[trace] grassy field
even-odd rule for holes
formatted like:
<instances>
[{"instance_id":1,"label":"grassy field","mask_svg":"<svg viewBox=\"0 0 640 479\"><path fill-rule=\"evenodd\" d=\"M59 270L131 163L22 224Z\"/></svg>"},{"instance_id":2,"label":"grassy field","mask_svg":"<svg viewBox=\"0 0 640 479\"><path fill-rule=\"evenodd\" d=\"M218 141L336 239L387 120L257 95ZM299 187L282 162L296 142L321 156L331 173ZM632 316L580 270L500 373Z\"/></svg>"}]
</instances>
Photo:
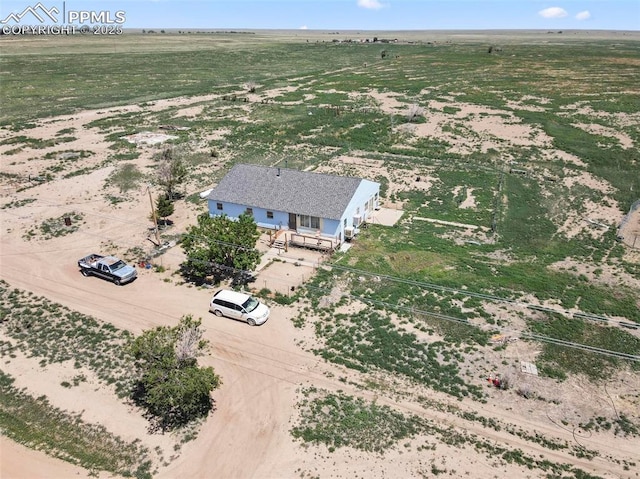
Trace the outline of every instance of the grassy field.
<instances>
[{"instance_id":1,"label":"grassy field","mask_svg":"<svg viewBox=\"0 0 640 479\"><path fill-rule=\"evenodd\" d=\"M3 329L7 339L0 341L0 356L9 361L21 354L38 358L40 367L44 368L49 364L71 362L77 373L70 382L66 380L61 386L71 389L88 380L87 371L100 382L111 386L117 394L124 398L129 392L131 385L126 372L131 366L131 359L125 351L124 346L131 335L105 323L99 323L92 318L72 311L60 305L17 289L12 289L2 280L0 286L0 307ZM136 442L127 442L111 433L98 424L87 423L78 415L69 413L52 406L45 396L35 397L13 386L13 379L0 370L0 426L5 434L15 441L46 452L93 471L105 470L131 477L150 477L151 452Z\"/></svg>"},{"instance_id":2,"label":"grassy field","mask_svg":"<svg viewBox=\"0 0 640 479\"><path fill-rule=\"evenodd\" d=\"M292 433L295 438L311 443L327 445L329 453L340 447L347 447L381 454L389 449L400 449L400 442L405 452L410 452L414 446L418 452L436 449L438 442L457 447L472 447L490 457L499 457L506 463L526 466L530 470L536 470L548 477L572 477L578 479L596 479L592 475L578 468L530 455L519 449L508 449L472 434L461 433L452 428L427 420L415 415L405 415L390 408L340 393L335 394L313 388L303 390L299 406L302 412L300 422L293 427ZM493 419L471 414L461 414L452 409L452 414L461 416L468 420L480 422L486 427L498 430L505 428L509 434L525 438L527 434L513 426L501 424ZM543 436L527 437L552 450L571 448L577 457L586 457L597 452L559 442L545 441ZM455 475L457 471L448 469L432 462L430 467L422 470L421 474L432 478L441 474ZM429 439L421 443L413 439L418 434L425 434Z\"/></svg>"},{"instance_id":3,"label":"grassy field","mask_svg":"<svg viewBox=\"0 0 640 479\"><path fill-rule=\"evenodd\" d=\"M114 38L1 38L0 124L6 165L22 150L47 163L38 174L43 181L80 176L107 166L114 167L104 187L117 186L121 195L104 198L115 207L132 190L153 179L153 169L134 165L141 153L121 137L169 124L185 128L172 143L189 165L188 196L216 182L232 164L244 162L302 168L328 168L337 156L350 155L379 161L382 169L373 179L381 182L383 200L403 204L404 219L392 228L373 224L363 230L348 253L332 257L336 270L320 273L308 283L295 324L302 327L313 309L317 314L313 329L320 343L315 352L327 360L367 373L384 371L456 397L484 401L484 392L471 381L491 335L517 323L522 330L635 355L640 347L636 332L547 311L513 311L508 319L494 317L492 305L520 301L640 324L640 265L616 239L616 223L608 217L603 231L583 227L592 203L625 214L640 192L638 145L640 141L640 39L633 36L523 34L472 36L412 31L397 43L381 44L336 41L359 35L318 33L277 35L263 32L174 34L128 34ZM107 156L84 150L60 159L68 144L83 133L61 124L55 137L45 140L29 135L40 119L133 104L141 108L105 115L86 126L104 135L110 145ZM566 348L546 344L537 360L542 375L561 380L578 373L596 381L618 368L637 368L638 364L568 353ZM400 440L427 426L343 396L330 396L306 403L312 416L328 406L358 411L364 422L379 416L401 428ZM473 121L519 126L529 136L510 140L470 126ZM314 424L296 429L296 436L336 447L343 444ZM87 362L103 380L121 387L112 371L83 349L76 361ZM28 232L28 239L58 236L72 232L51 228L61 220L54 217ZM196 114L186 115L179 106L155 107L158 100L192 96ZM348 292L335 306L319 307L319 302L338 284ZM83 330L90 320L63 310L64 328ZM443 118L441 136L414 133L436 118ZM22 298L11 318L42 315ZM115 342L117 333L91 325L90 344L102 335ZM593 274L556 266L569 258L573 264L596 267ZM424 115L410 122L405 112L413 105L425 105ZM42 331L19 344L38 351ZM362 302L371 306L349 315L338 308ZM414 187L416 172L433 180L430 188ZM427 220L462 223L475 228L472 233ZM3 290L5 312L12 308L13 293ZM4 204L3 208L18 208L36 199ZM392 98L397 107L390 107L372 93ZM470 194L474 200L473 208L460 208ZM535 467L560 474L556 468L536 463ZM570 235L566 224L583 225ZM254 96L247 91L246 83L256 84ZM357 446L377 450L385 444ZM638 424L623 425L636 433ZM64 334L54 327L47 334ZM43 356L43 362L61 360Z\"/></svg>"},{"instance_id":4,"label":"grassy field","mask_svg":"<svg viewBox=\"0 0 640 479\"><path fill-rule=\"evenodd\" d=\"M640 177L629 173L637 169L637 149L621 147L613 138L587 132L573 125L578 121L619 129L635 142L640 141L638 125L631 119L622 125L613 122L618 114L638 114L640 97L637 87L640 43L636 40L556 37L550 42L541 34L537 42L524 35L525 41L499 36L488 40L501 41L499 54L488 54L489 41L440 41L437 35L411 33L412 44L337 43L335 37L317 35L307 42L259 33L130 35L100 40L93 38L53 38L3 39L2 125L17 130L28 127L4 143L27 146L42 143L28 137L29 124L38 118L121 104L142 104L163 98L214 93L243 94L243 83L253 81L262 91L287 87L267 105L251 105L248 123L240 118L241 105L218 100L203 102L204 113L187 121L196 134L225 127L230 130L223 140L211 141L211 147L226 151L229 164L237 161L270 162L287 158L290 167L306 167L321 164L328 156L356 150L371 152L393 168L432 167L440 182L427 192L408 192L400 196L415 214L491 227L493 218L500 239L492 248L513 250L521 260L535 256L540 268L572 252L581 258L617 260L623 255L620 247L612 243L610 235L597 242L588 238L564 239L552 222L553 206L574 196L575 208L584 200L602 201L602 193L586 188L576 192L558 185L541 184L539 173L562 173L562 168L585 170L608 182L621 210L625 211L640 191ZM587 166L579 167L562 162L543 164L540 147L507 145L499 152L493 150L463 154L453 153L446 143L423 138L409 148L389 128L390 122L403 123L401 115L387 115L357 94L375 89L392 92L409 104L447 99L507 112L545 132L557 148L577 156ZM173 110L115 115L91 125L111 133L116 153L133 148L115 138L149 124L172 120ZM478 209L459 210L452 191L456 185L477 190ZM524 177L504 173L503 158L514 158L533 173ZM502 175L507 208L495 206ZM420 239L423 227L417 226L407 234ZM338 116L327 105L344 109ZM520 102L521 108L508 105L511 100ZM113 161L131 159L114 154ZM380 57L381 50L388 50L387 60ZM539 290L539 284L533 284L525 290ZM634 275L638 266L628 265ZM177 142L189 139L185 134Z\"/></svg>"},{"instance_id":5,"label":"grassy field","mask_svg":"<svg viewBox=\"0 0 640 479\"><path fill-rule=\"evenodd\" d=\"M541 300L557 300L565 308L576 307L588 313L615 315L640 323L635 289L595 282L565 272L551 271L548 266L567 257L587 263L602 262L638 278L638 264L625 261L623 247L615 242L615 228L597 238L584 233L568 238L557 227L570 213L581 214L581 203L615 202L625 212L640 190L636 149L622 147L615 139L580 129L574 123L590 123L619 131L638 143L640 130L634 116L640 111L640 93L637 89L640 43L634 39L575 38L526 33L520 37L497 35L482 40L415 32L406 38L414 43L340 43L334 36L318 33L303 41L293 36L248 32L232 34L142 34L108 38L4 39L1 124L17 133L5 141L18 148L43 144L29 136L29 127L36 119L88 109L127 104L151 105L160 98L213 94L220 96L198 104L203 113L195 117L176 117L177 107L112 115L90 124L109 136L114 154L94 166L120 165L110 179L125 192L146 179L131 163L138 153L120 137L163 123L189 126L189 133L180 132L177 144L184 143L193 183L207 185L221 174L206 168L211 156L227 165L239 162L271 164L285 161L290 168L317 167L339 154L361 150L382 161L389 170L424 168L439 180L428 190L408 190L392 194L395 200L404 201L407 214L492 228L491 241L477 246L453 244L439 225L414 221L392 230L374 227L363 234L349 255L351 265L380 274L394 275L513 298L531 294ZM456 117L458 101L513 117L549 136L551 146L505 144L483 151L457 153L446 140L423 138L407 143L393 126L406 123L401 113L385 113L365 94L373 90L391 92L400 103L451 102L443 111ZM544 179L585 172L611 185L610 196L583 185L568 186ZM246 94L243 84L250 81L261 91L281 91L263 104L239 102ZM227 131L222 139L205 140L211 154L189 150L188 143L218 129ZM578 157L584 166L545 159L543 152L552 147ZM449 130L472 141L474 133L461 122L451 121ZM476 208L457 208L468 189L474 192ZM72 172L58 164L42 174L84 174L87 168ZM403 294L387 289L382 296L395 304ZM514 160L526 175L514 174L505 162ZM513 260L501 262L489 258L503 251ZM61 124L60 142L70 133ZM498 53L488 54L488 46L499 46ZM425 297L425 307L435 307Z\"/></svg>"}]
</instances>

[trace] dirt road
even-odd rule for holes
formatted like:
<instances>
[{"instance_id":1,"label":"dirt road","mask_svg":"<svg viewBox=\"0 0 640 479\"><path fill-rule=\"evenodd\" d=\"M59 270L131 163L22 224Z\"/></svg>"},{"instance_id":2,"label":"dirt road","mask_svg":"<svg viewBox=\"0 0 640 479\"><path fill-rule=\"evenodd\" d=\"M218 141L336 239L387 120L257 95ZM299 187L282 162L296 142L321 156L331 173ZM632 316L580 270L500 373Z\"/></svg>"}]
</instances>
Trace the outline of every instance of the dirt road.
<instances>
[{"instance_id":1,"label":"dirt road","mask_svg":"<svg viewBox=\"0 0 640 479\"><path fill-rule=\"evenodd\" d=\"M2 245L2 278L14 287L26 290L135 333L160 325L174 325L185 313L204 318L207 339L211 342L211 355L203 359L203 364L212 365L223 379L223 386L214 393L216 410L204 424L197 439L183 445L179 457L159 472L158 477L290 477L300 463L309 468L324 468L326 460L316 456L292 441L289 431L295 413L296 389L306 384L374 399L373 394L353 386L360 375L324 363L295 344L301 333L293 327L290 317L292 311L276 306L269 321L264 326L252 328L240 323L215 317L206 311L212 291L163 281L158 274L142 270L139 278L131 284L119 287L98 278L85 278L77 271L76 260L94 247L91 238L74 240L54 239L43 244L26 243L5 238ZM622 465L608 460L606 456L631 458L637 455L637 445L630 441L614 440L596 436L584 441L584 446L601 451L601 456L591 461L574 457L562 451L553 451L502 431L496 431L442 412L425 408L416 403L375 395L377 401L460 429L497 443L519 448L534 456L542 455L549 460L571 464L586 471L608 477L626 477ZM3 477L23 477L31 471L38 477L38 469L24 468L16 457L24 456L32 466L59 468L62 476L75 468L67 469L56 460L13 446L5 446L12 459L2 461ZM501 410L492 405L471 404L473 408L495 418L518 424L523 429L569 440L571 434L552 425L526 419L519 413ZM406 473L407 464L385 466L389 475ZM477 463L474 451L466 451L470 457L461 465ZM491 467L476 477L491 477ZM347 382L339 381L345 375L351 379ZM433 393L437 399L448 400Z\"/></svg>"}]
</instances>

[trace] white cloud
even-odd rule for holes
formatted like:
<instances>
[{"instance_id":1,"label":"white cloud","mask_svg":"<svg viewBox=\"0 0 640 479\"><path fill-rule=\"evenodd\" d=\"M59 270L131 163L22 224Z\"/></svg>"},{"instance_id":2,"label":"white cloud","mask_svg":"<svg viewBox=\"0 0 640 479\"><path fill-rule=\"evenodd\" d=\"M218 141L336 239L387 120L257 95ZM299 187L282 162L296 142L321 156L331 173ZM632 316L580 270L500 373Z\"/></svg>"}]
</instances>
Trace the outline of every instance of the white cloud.
<instances>
[{"instance_id":1,"label":"white cloud","mask_svg":"<svg viewBox=\"0 0 640 479\"><path fill-rule=\"evenodd\" d=\"M590 18L591 16L590 12L586 10L578 13L575 18L578 20L586 20Z\"/></svg>"},{"instance_id":2,"label":"white cloud","mask_svg":"<svg viewBox=\"0 0 640 479\"><path fill-rule=\"evenodd\" d=\"M377 10L382 9L384 5L378 0L358 0L357 3L359 7L369 9Z\"/></svg>"},{"instance_id":3,"label":"white cloud","mask_svg":"<svg viewBox=\"0 0 640 479\"><path fill-rule=\"evenodd\" d=\"M307 30L308 28L308 26L307 25L303 25L298 28L302 30Z\"/></svg>"},{"instance_id":4,"label":"white cloud","mask_svg":"<svg viewBox=\"0 0 640 479\"><path fill-rule=\"evenodd\" d=\"M562 18L568 16L567 11L560 7L551 7L542 10L538 12L541 17L548 18Z\"/></svg>"}]
</instances>

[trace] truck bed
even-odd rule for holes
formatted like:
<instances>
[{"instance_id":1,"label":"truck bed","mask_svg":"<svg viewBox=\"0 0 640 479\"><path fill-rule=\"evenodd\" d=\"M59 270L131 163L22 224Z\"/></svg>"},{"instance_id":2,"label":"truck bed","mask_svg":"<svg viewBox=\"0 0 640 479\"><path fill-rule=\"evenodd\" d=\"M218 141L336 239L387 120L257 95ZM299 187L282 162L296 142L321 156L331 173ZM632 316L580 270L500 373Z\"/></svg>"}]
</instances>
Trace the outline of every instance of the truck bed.
<instances>
[{"instance_id":1,"label":"truck bed","mask_svg":"<svg viewBox=\"0 0 640 479\"><path fill-rule=\"evenodd\" d=\"M104 256L103 255L95 254L90 254L79 260L78 261L78 266L82 268L88 268L95 267L98 260L103 258Z\"/></svg>"}]
</instances>

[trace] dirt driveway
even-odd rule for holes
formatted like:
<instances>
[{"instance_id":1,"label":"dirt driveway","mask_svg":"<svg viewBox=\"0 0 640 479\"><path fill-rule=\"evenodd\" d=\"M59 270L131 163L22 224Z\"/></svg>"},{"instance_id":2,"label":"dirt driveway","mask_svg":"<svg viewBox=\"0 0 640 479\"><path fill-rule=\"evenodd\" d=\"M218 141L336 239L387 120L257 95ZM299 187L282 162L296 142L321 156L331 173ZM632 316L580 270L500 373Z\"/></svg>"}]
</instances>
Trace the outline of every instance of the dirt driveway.
<instances>
[{"instance_id":1,"label":"dirt driveway","mask_svg":"<svg viewBox=\"0 0 640 479\"><path fill-rule=\"evenodd\" d=\"M120 287L96 278L86 278L80 275L75 264L78 258L94 248L94 238L56 239L41 244L4 237L2 247L2 278L12 286L32 292L135 333L157 326L175 324L183 314L204 318L205 336L211 343L211 355L204 358L203 364L213 366L223 379L223 386L214 393L216 410L203 425L197 439L183 445L178 457L158 472L157 477L256 477L290 477L298 469L321 472L324 468L353 470L357 461L364 460L377 465L382 476L372 470L363 472L362 477L408 477L425 455L416 453L402 456L402 450L383 457L367 455L350 449L327 456L318 455L318 449L307 450L292 440L289 430L296 415L296 393L301 386L312 385L334 391L341 390L374 399L372 395L351 385L348 378L357 379L358 374L325 363L296 346L298 341L313 339L294 327L291 318L295 311L275 305L268 322L258 328L208 314L207 307L212 291L164 281L162 275L146 271L133 283ZM489 431L478 425L465 425L459 420L437 411L427 411L415 404L379 397L379 401L459 427L463 427L496 441L503 442L543 454L550 460L560 460L610 477L607 472L618 467L548 451L498 431ZM40 471L46 470L63 477L70 473L81 477L87 473L36 452L14 446L2 447L13 459L2 461L2 477L40 476ZM449 451L458 471L474 471L476 477L494 477L494 468L482 465L475 452L464 453ZM614 440L609 442L594 437L589 446L633 457L635 447L629 442ZM125 424L138 414L134 411L124 412L114 406L113 411L103 411L103 423L109 430L118 430L118 424ZM63 408L69 405L60 402L60 378L50 378L49 399L53 405ZM558 434L554 428L535 421L528 425L538 431ZM37 392L37 387L16 377L17 385ZM14 361L2 367L9 373L20 365ZM491 410L495 417L510 417L512 413ZM503 465L503 470L518 474L518 469ZM87 415L93 405L84 403L82 409Z\"/></svg>"}]
</instances>

